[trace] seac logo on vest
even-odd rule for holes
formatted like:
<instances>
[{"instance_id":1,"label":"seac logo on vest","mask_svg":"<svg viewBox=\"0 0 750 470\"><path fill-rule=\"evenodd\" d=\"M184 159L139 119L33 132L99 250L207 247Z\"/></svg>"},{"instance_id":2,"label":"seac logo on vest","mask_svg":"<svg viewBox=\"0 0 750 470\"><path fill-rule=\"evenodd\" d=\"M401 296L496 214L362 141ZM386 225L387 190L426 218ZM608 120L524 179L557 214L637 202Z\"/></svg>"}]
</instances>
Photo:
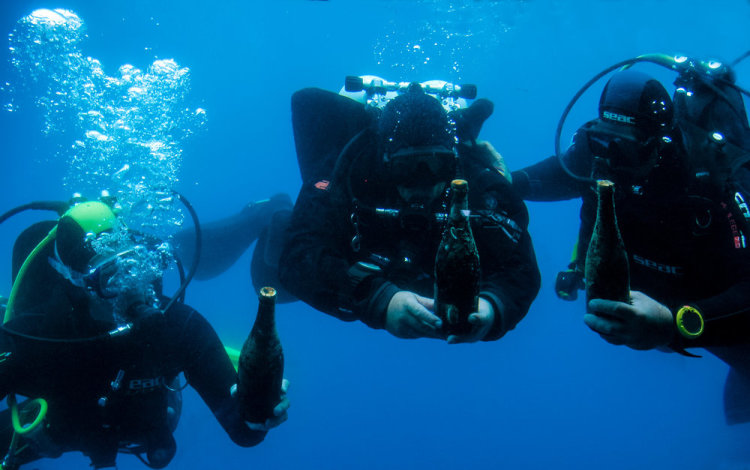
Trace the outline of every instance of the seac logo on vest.
<instances>
[{"instance_id":1,"label":"seac logo on vest","mask_svg":"<svg viewBox=\"0 0 750 470\"><path fill-rule=\"evenodd\" d=\"M150 392L157 388L161 387L164 383L164 377L162 376L153 378L133 379L128 382L128 393L145 393Z\"/></svg>"},{"instance_id":2,"label":"seac logo on vest","mask_svg":"<svg viewBox=\"0 0 750 470\"><path fill-rule=\"evenodd\" d=\"M633 260L635 263L645 267L665 274L677 276L683 276L683 268L678 266L672 266L656 262L642 257L638 255L634 254L633 256Z\"/></svg>"},{"instance_id":3,"label":"seac logo on vest","mask_svg":"<svg viewBox=\"0 0 750 470\"><path fill-rule=\"evenodd\" d=\"M631 125L635 125L636 121L635 117L620 114L608 111L603 111L602 115L605 119L619 123L623 123Z\"/></svg>"}]
</instances>

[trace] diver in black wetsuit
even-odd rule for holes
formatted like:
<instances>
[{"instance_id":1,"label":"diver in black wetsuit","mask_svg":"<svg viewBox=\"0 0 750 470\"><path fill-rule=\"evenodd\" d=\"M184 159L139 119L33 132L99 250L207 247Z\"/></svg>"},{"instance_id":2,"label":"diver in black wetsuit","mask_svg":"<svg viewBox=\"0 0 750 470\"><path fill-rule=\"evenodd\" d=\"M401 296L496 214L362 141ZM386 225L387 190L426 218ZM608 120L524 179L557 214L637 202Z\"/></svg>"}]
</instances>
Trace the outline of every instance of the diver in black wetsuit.
<instances>
[{"instance_id":1,"label":"diver in black wetsuit","mask_svg":"<svg viewBox=\"0 0 750 470\"><path fill-rule=\"evenodd\" d=\"M558 296L574 300L576 287L582 288L583 266L596 215L596 196L590 181L597 178L615 181L617 220L630 260L632 299L630 304L599 299L590 300L584 322L609 343L644 349L667 347L685 353L685 348L704 347L731 366L725 390L725 409L728 423L750 422L750 265L748 193L748 145L750 134L741 93L717 80L712 87L680 76L674 104L661 84L647 75L631 69L614 74L604 89L599 106L599 117L579 129L570 148L561 156L567 171L555 156L511 174L514 186L524 199L542 201L583 198L577 256L569 271L558 277ZM570 174L592 178L588 181L573 178ZM717 97L716 88L725 96Z\"/></svg>"},{"instance_id":2,"label":"diver in black wetsuit","mask_svg":"<svg viewBox=\"0 0 750 470\"><path fill-rule=\"evenodd\" d=\"M527 226L528 216L525 205L512 191L509 183L493 164L500 155L493 155L490 147L474 141L484 120L491 114L492 104L486 100L478 100L470 107L450 112L456 128L439 100L424 91L423 85L412 83L380 108L373 98L369 106L325 90L307 88L292 95L292 118L303 186L296 202L280 263L280 279L287 290L312 307L346 321L359 320L373 328L383 329L400 338L435 337L454 342L490 341L500 338L524 317L539 288L540 278ZM434 261L443 226L436 214L445 213L445 189L458 174L469 182L469 205L474 215L472 229L477 243L482 271L478 311L470 317L474 329L466 336L444 336L439 318L433 313ZM387 95L371 88L382 105Z\"/></svg>"},{"instance_id":3,"label":"diver in black wetsuit","mask_svg":"<svg viewBox=\"0 0 750 470\"><path fill-rule=\"evenodd\" d=\"M89 457L94 468L114 468L117 452L133 453L152 468L164 468L177 452L173 436L182 404L178 374L184 373L188 384L195 388L235 444L248 448L262 442L268 430L286 420L287 399L275 407L276 418L265 423L244 423L232 392L238 376L215 331L198 312L177 301L163 311L158 309L166 303L153 295L152 283L129 277L127 267L144 260L142 246L134 244L107 257L92 247L106 234L126 233L109 207L95 200L74 205L59 220L34 224L19 236L13 250L13 289L6 305L3 327L0 332L0 396L17 394L46 401L47 412L40 424L30 427L38 406L26 403L0 414L3 427L0 437L6 457L3 468L14 468L43 457L54 458L71 451L80 451ZM11 426L11 411L18 407L19 422Z\"/></svg>"}]
</instances>

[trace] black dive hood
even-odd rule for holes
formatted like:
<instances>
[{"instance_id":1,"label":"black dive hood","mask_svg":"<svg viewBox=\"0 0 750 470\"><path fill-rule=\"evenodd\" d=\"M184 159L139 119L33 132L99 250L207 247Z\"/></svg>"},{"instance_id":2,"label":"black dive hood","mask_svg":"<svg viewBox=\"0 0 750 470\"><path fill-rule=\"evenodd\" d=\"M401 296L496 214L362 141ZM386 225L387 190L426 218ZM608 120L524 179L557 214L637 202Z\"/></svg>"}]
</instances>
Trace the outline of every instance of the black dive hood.
<instances>
[{"instance_id":1,"label":"black dive hood","mask_svg":"<svg viewBox=\"0 0 750 470\"><path fill-rule=\"evenodd\" d=\"M607 74L619 69L627 69L638 63L652 63L676 72L680 79L698 81L710 89L721 99L739 116L745 116L744 110L736 109L735 103L717 85L727 86L746 96L750 97L750 92L735 84L735 77L732 68L750 55L750 50L728 65L715 61L703 61L682 56L672 56L665 54L648 54L625 60L612 65L603 70L590 79L573 97L564 110L557 127L555 135L555 153L563 169L571 178L583 182L593 184L594 180L592 178L575 174L567 167L562 157L560 142L562 129L569 113L580 97L594 84Z\"/></svg>"}]
</instances>

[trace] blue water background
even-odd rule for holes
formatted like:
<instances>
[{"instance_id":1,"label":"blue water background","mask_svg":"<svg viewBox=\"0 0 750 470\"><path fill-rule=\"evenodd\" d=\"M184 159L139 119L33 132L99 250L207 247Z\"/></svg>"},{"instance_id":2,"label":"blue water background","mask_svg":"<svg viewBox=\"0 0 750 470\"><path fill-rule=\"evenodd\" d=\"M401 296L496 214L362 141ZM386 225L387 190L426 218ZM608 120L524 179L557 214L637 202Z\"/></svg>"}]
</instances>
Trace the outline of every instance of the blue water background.
<instances>
[{"instance_id":1,"label":"blue water background","mask_svg":"<svg viewBox=\"0 0 750 470\"><path fill-rule=\"evenodd\" d=\"M556 299L552 289L555 273L566 265L578 230L578 203L530 204L531 230L543 278L543 289L524 322L498 342L450 346L434 340L403 341L356 323L343 323L299 303L278 306L278 325L287 356L286 376L291 380L289 421L269 434L265 442L250 450L234 446L193 390L185 390L185 409L176 435L179 451L169 468L276 469L466 469L477 468L536 469L723 469L750 468L750 425L726 426L721 405L727 367L710 355L699 359L609 346L582 324L583 302L565 303ZM450 2L332 0L321 1L58 1L54 3L20 0L0 3L0 34L10 33L16 20L37 8L69 8L87 23L89 38L83 46L84 54L99 58L110 75L126 62L145 69L155 58L172 58L192 70L191 105L207 109L209 125L186 143L179 187L206 221L234 213L248 202L282 191L296 196L299 182L290 122L290 94L307 85L337 90L349 74L374 74L393 80L445 79L478 84L479 96L491 99L497 108L481 133L500 150L514 169L552 155L554 130L565 104L586 80L611 63L643 53L666 52L732 60L750 47L750 4L747 0L689 1L454 1L455 11L445 11ZM0 212L31 200L68 198L62 187L66 159L56 154L73 140L68 136L43 137L41 112L28 106L0 116ZM186 299L211 321L227 345L241 346L258 304L249 281L249 251L229 271L214 280L192 283ZM14 237L41 214L24 214L0 226L0 291L10 290L10 251ZM600 86L582 99L565 129L564 143L578 125L594 115ZM73 455L57 461L43 461L28 468L86 468L86 458ZM0 49L0 84L12 79L6 45ZM452 38L425 33L425 25L471 34ZM750 88L750 59L737 68L739 83ZM146 468L133 457L120 456L119 469ZM431 58L426 66L412 46L419 43ZM441 38L442 54L422 40ZM671 74L647 68L669 82Z\"/></svg>"}]
</instances>

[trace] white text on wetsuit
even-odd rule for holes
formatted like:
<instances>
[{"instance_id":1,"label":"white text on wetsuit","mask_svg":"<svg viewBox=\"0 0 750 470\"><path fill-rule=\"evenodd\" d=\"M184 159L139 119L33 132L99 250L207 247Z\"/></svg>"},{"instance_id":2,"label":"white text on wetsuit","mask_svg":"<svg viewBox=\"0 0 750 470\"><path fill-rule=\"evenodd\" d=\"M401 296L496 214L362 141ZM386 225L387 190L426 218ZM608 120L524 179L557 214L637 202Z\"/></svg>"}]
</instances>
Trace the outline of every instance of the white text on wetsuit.
<instances>
[{"instance_id":1,"label":"white text on wetsuit","mask_svg":"<svg viewBox=\"0 0 750 470\"><path fill-rule=\"evenodd\" d=\"M677 276L681 276L683 273L683 268L676 266L672 266L660 263L642 257L638 255L634 254L633 257L633 261L637 264L641 265L647 268L663 273Z\"/></svg>"},{"instance_id":2,"label":"white text on wetsuit","mask_svg":"<svg viewBox=\"0 0 750 470\"><path fill-rule=\"evenodd\" d=\"M128 393L144 393L152 391L154 389L162 386L164 382L164 378L161 376L155 378L139 379L133 379L128 382Z\"/></svg>"}]
</instances>

